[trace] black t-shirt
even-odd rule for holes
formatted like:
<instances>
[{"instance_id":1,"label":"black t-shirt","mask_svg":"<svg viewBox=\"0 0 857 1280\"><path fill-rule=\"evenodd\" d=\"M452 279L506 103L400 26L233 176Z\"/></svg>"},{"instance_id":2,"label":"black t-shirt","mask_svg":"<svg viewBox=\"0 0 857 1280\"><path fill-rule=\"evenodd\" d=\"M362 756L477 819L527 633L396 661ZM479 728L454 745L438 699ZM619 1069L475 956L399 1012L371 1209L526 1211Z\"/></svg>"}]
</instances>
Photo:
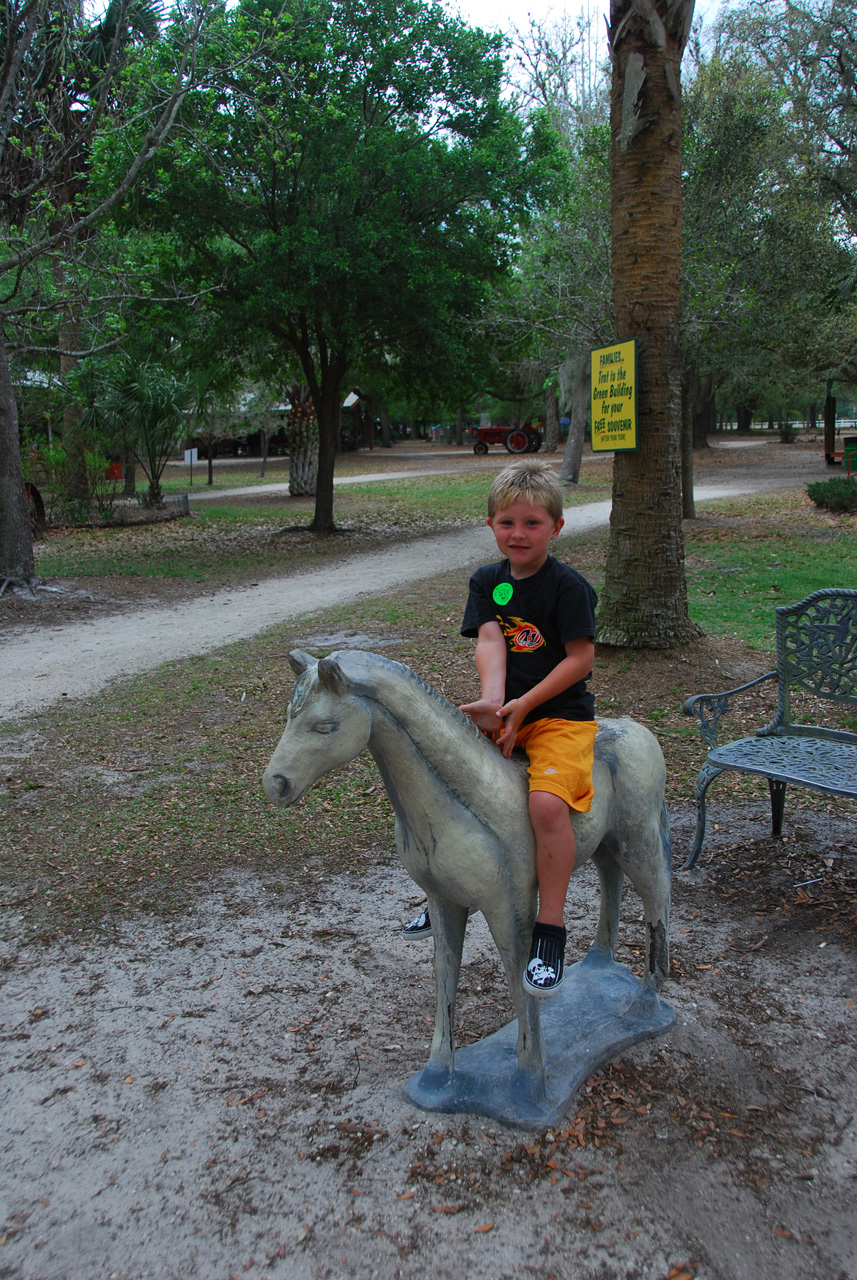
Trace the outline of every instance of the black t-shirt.
<instances>
[{"instance_id":1,"label":"black t-shirt","mask_svg":"<svg viewBox=\"0 0 857 1280\"><path fill-rule=\"evenodd\" d=\"M580 573L550 556L537 574L521 579L512 578L508 559L479 568L471 579L468 599L461 630L462 636L475 637L481 624L497 620L507 644L506 701L521 696L540 682L566 657L565 642L583 638L594 638L596 593ZM583 680L537 707L525 717L524 724L541 719L592 720L594 716L594 696L586 689L590 672Z\"/></svg>"}]
</instances>

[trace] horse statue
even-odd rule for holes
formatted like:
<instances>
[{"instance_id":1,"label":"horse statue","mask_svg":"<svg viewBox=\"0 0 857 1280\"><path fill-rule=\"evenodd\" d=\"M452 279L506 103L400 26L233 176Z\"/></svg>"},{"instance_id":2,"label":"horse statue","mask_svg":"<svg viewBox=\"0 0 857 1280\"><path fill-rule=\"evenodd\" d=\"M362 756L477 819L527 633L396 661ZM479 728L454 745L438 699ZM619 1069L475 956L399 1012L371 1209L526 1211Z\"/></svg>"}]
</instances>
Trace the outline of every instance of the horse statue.
<instances>
[{"instance_id":1,"label":"horse statue","mask_svg":"<svg viewBox=\"0 0 857 1280\"><path fill-rule=\"evenodd\" d=\"M288 659L298 677L283 734L263 775L267 799L282 806L296 803L320 776L350 761L368 746L380 770L394 813L396 849L407 871L427 895L435 940L436 1016L429 1062L405 1090L418 1105L439 1110L478 1110L507 1119L502 1107L455 1105L454 1010L468 910L482 911L504 965L517 1019L515 1061L510 1082L513 1121L534 1124L557 1111L545 1111L545 1056L538 1000L526 992L522 981L536 908L535 843L528 815L527 780L523 759L508 759L463 713L434 691L407 666L367 651L339 651L321 660L295 649ZM631 719L600 720L595 742L594 799L590 813L573 813L576 848L575 873L591 858L601 881L600 921L586 963L599 969L622 970L655 1009L655 1028L622 1040L623 1046L664 1029L675 1017L656 995L668 971L668 922L670 899L670 840L664 800L665 764L655 736ZM642 984L613 960L623 879L626 874L642 899L646 924L645 977ZM559 1006L563 988L546 1005Z\"/></svg>"}]
</instances>

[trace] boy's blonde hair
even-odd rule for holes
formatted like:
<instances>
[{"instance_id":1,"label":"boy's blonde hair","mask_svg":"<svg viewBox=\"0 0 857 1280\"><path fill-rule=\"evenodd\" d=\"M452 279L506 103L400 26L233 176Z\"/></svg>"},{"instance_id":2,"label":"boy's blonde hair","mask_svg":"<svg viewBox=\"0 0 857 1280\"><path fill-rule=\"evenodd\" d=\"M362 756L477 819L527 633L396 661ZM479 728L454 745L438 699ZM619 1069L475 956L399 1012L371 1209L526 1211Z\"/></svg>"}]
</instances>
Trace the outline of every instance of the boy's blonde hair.
<instances>
[{"instance_id":1,"label":"boy's blonde hair","mask_svg":"<svg viewBox=\"0 0 857 1280\"><path fill-rule=\"evenodd\" d=\"M563 494L559 479L549 463L526 458L520 459L506 467L496 476L490 488L487 502L489 519L493 519L496 512L521 501L542 507L556 524L562 517L563 505Z\"/></svg>"}]
</instances>

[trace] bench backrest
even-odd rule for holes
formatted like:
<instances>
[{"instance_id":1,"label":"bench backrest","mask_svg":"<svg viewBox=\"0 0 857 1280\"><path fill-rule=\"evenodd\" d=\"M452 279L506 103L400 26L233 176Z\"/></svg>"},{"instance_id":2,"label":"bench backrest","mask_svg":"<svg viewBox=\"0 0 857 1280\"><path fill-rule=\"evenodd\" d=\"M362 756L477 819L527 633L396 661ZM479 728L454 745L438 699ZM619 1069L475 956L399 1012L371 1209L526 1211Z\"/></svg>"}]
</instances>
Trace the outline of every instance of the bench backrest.
<instances>
[{"instance_id":1,"label":"bench backrest","mask_svg":"<svg viewBox=\"0 0 857 1280\"><path fill-rule=\"evenodd\" d=\"M800 689L821 698L857 707L857 589L827 588L815 592L796 604L776 608L776 640L779 695L777 714L767 732L793 729L790 707L790 689Z\"/></svg>"}]
</instances>

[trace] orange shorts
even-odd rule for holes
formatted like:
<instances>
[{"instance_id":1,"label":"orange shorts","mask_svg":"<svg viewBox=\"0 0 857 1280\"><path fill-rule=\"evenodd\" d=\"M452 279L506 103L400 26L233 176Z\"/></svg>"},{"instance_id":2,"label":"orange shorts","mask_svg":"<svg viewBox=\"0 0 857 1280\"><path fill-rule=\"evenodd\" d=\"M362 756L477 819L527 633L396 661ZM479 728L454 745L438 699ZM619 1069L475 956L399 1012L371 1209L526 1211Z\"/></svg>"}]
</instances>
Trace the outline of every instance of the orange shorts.
<instances>
[{"instance_id":1,"label":"orange shorts","mask_svg":"<svg viewBox=\"0 0 857 1280\"><path fill-rule=\"evenodd\" d=\"M529 790L547 792L559 796L575 811L589 812L593 796L593 782L594 742L597 729L597 721L575 721L547 718L524 725L519 731L516 740L516 747L524 750L528 758Z\"/></svg>"}]
</instances>

